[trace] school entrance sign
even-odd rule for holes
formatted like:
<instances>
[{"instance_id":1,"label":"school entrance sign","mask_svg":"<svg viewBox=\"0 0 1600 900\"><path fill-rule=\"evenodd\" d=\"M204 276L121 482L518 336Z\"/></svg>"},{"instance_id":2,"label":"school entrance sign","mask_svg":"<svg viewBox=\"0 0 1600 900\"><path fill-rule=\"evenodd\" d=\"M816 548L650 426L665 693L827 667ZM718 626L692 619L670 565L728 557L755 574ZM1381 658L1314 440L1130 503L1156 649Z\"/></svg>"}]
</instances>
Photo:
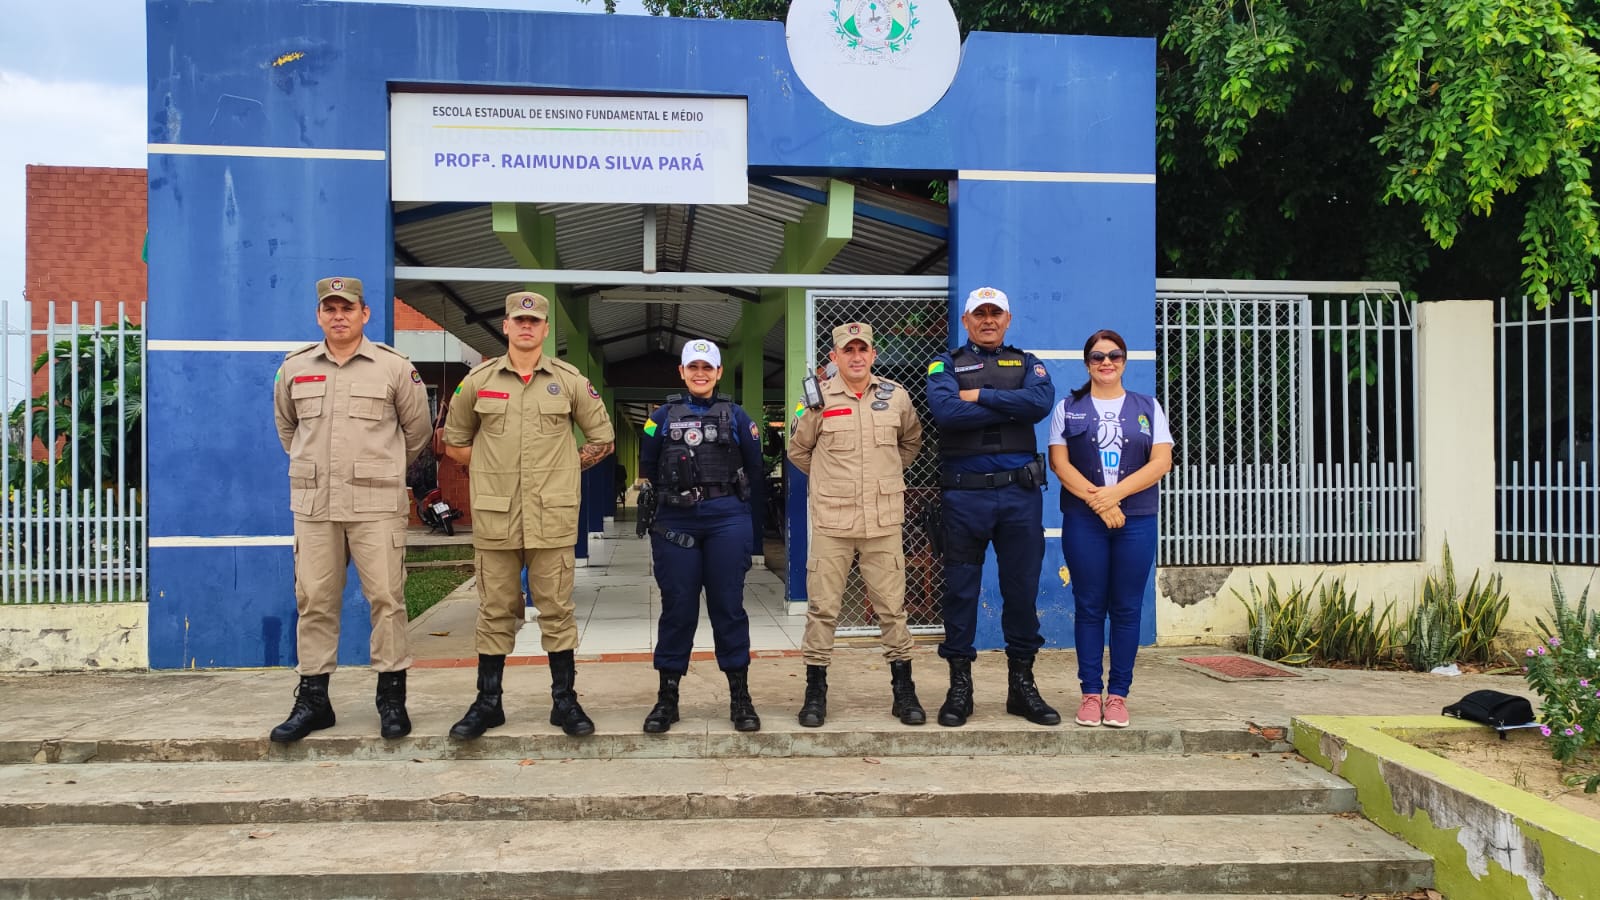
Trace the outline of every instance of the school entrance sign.
<instances>
[{"instance_id":1,"label":"school entrance sign","mask_svg":"<svg viewBox=\"0 0 1600 900\"><path fill-rule=\"evenodd\" d=\"M482 94L397 93L391 96L391 131L393 198L399 201L495 201L660 204L745 204L748 199L746 104L743 99Z\"/></svg>"}]
</instances>

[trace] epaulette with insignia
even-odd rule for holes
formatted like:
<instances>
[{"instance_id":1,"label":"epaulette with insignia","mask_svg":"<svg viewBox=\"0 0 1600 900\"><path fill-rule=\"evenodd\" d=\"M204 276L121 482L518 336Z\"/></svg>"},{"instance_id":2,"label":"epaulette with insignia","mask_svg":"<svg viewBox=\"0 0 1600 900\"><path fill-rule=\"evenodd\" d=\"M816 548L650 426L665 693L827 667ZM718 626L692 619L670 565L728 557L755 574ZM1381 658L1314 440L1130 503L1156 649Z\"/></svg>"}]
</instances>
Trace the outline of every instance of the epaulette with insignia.
<instances>
[{"instance_id":1,"label":"epaulette with insignia","mask_svg":"<svg viewBox=\"0 0 1600 900\"><path fill-rule=\"evenodd\" d=\"M575 366L557 357L547 357L552 366L556 368L562 369L572 374L581 375L581 371Z\"/></svg>"},{"instance_id":2,"label":"epaulette with insignia","mask_svg":"<svg viewBox=\"0 0 1600 900\"><path fill-rule=\"evenodd\" d=\"M405 354L397 349L391 346L381 342L372 342L375 347L384 350L409 361L409 357Z\"/></svg>"},{"instance_id":3,"label":"epaulette with insignia","mask_svg":"<svg viewBox=\"0 0 1600 900\"><path fill-rule=\"evenodd\" d=\"M685 399L685 395L681 393L676 393L665 396L664 403L669 404L683 402Z\"/></svg>"},{"instance_id":4,"label":"epaulette with insignia","mask_svg":"<svg viewBox=\"0 0 1600 900\"><path fill-rule=\"evenodd\" d=\"M487 358L469 370L468 375L474 374L479 371L484 369L489 366L498 364L502 358L497 356Z\"/></svg>"},{"instance_id":5,"label":"epaulette with insignia","mask_svg":"<svg viewBox=\"0 0 1600 900\"><path fill-rule=\"evenodd\" d=\"M720 402L726 402L730 403L734 402L734 398L729 394L721 392L716 392L714 395L714 400Z\"/></svg>"},{"instance_id":6,"label":"epaulette with insignia","mask_svg":"<svg viewBox=\"0 0 1600 900\"><path fill-rule=\"evenodd\" d=\"M290 351L285 356L286 360L307 352L319 346L321 342L313 342Z\"/></svg>"}]
</instances>

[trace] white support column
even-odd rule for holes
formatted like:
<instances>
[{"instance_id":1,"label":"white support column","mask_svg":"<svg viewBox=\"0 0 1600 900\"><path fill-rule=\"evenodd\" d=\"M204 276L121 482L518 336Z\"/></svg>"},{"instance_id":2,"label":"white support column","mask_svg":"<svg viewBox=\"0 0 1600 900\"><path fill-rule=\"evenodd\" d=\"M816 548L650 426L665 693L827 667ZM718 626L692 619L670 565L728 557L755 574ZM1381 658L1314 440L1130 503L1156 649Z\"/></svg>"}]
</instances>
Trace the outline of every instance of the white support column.
<instances>
[{"instance_id":1,"label":"white support column","mask_svg":"<svg viewBox=\"0 0 1600 900\"><path fill-rule=\"evenodd\" d=\"M1443 544L1448 540L1457 574L1492 568L1495 558L1495 444L1493 432L1495 395L1493 305L1488 299L1421 303L1417 305L1419 507L1423 559L1434 566L1441 562Z\"/></svg>"}]
</instances>

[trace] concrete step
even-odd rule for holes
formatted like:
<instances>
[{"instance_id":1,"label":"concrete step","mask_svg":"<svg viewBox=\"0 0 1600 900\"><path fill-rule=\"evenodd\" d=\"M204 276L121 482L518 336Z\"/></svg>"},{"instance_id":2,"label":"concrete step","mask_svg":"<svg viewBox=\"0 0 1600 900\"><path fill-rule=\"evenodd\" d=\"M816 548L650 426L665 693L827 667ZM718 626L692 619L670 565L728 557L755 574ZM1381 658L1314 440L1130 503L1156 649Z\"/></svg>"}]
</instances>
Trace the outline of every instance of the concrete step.
<instances>
[{"instance_id":1,"label":"concrete step","mask_svg":"<svg viewBox=\"0 0 1600 900\"><path fill-rule=\"evenodd\" d=\"M821 729L800 728L789 710L765 709L762 732L736 733L726 718L685 718L664 735L644 735L640 729L647 708L592 712L598 733L584 738L569 738L547 723L548 706L511 710L508 724L470 742L451 741L445 734L460 712L413 713L414 730L410 737L386 742L375 734L376 717L355 715L294 745L272 745L266 734L277 720L256 722L250 730L176 737L170 722L158 721L143 729L124 728L120 736L61 736L46 730L0 740L0 764L150 762L208 762L261 760L564 759L719 758L1167 754L1264 752L1292 750L1279 733L1272 739L1237 725L1201 726L1144 716L1127 729L1085 728L1071 724L1041 728L1014 716L994 715L958 728L903 726L884 715L855 714L834 717Z\"/></svg>"},{"instance_id":2,"label":"concrete step","mask_svg":"<svg viewBox=\"0 0 1600 900\"><path fill-rule=\"evenodd\" d=\"M93 825L219 825L356 821L589 820L911 817L1065 817L1233 814L1336 814L1356 809L1353 787L1293 755L1238 755L1186 757L856 757L846 758L474 761L235 763L0 767L0 826Z\"/></svg>"},{"instance_id":3,"label":"concrete step","mask_svg":"<svg viewBox=\"0 0 1600 900\"><path fill-rule=\"evenodd\" d=\"M1355 816L1294 816L1172 816L1041 818L996 817L517 822L340 823L255 826L59 826L0 829L0 896L51 898L113 895L182 898L420 898L589 897L825 897L1198 892L1244 895L1404 890L1431 882L1429 859Z\"/></svg>"}]
</instances>

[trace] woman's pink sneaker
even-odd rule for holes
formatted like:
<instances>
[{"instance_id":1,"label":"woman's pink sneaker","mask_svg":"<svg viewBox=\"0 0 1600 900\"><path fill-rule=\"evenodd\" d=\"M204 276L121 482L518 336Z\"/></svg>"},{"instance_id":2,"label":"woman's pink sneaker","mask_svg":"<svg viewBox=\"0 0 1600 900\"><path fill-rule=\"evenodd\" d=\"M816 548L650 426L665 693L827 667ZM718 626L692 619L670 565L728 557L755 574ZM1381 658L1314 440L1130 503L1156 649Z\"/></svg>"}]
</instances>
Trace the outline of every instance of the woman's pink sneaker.
<instances>
[{"instance_id":1,"label":"woman's pink sneaker","mask_svg":"<svg viewBox=\"0 0 1600 900\"><path fill-rule=\"evenodd\" d=\"M1106 698L1102 719L1103 724L1108 727L1119 728L1127 727L1129 723L1129 717L1125 698L1115 695L1111 695Z\"/></svg>"},{"instance_id":2,"label":"woman's pink sneaker","mask_svg":"<svg viewBox=\"0 0 1600 900\"><path fill-rule=\"evenodd\" d=\"M1102 724L1102 714L1101 697L1097 695L1084 695L1076 716L1077 724L1083 726L1098 726Z\"/></svg>"}]
</instances>

